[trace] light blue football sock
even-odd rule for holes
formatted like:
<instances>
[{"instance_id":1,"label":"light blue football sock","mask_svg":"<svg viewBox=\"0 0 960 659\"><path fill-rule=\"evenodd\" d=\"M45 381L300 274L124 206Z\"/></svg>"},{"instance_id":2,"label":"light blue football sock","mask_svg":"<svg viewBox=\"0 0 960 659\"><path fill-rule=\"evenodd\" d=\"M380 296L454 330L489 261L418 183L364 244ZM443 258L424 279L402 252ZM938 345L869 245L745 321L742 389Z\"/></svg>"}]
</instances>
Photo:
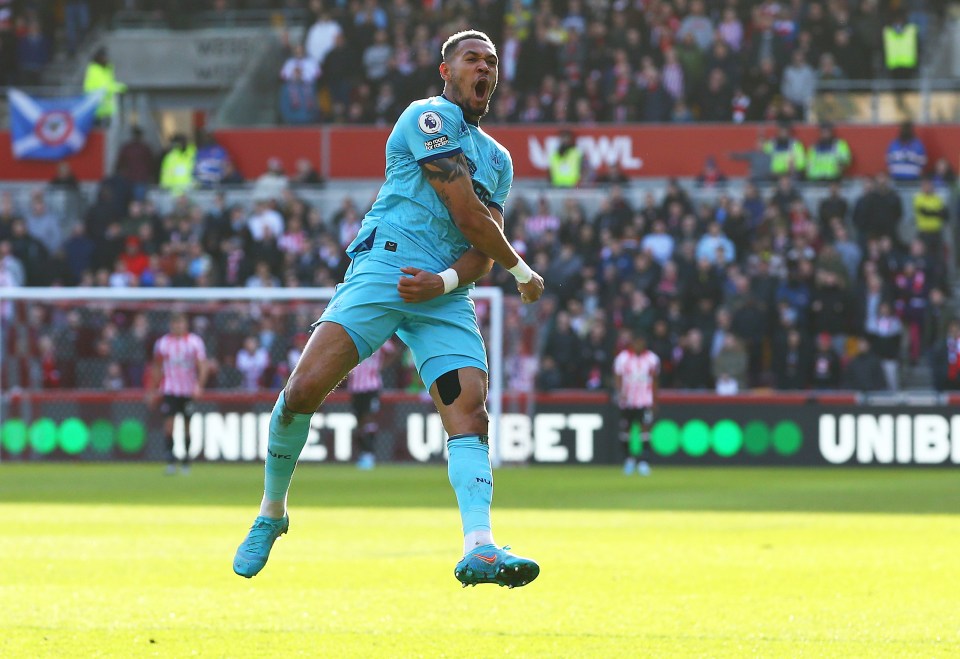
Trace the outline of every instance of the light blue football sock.
<instances>
[{"instance_id":1,"label":"light blue football sock","mask_svg":"<svg viewBox=\"0 0 960 659\"><path fill-rule=\"evenodd\" d=\"M490 513L493 490L493 477L489 457L488 435L473 435L456 435L447 442L449 456L448 469L448 476L457 498L465 537L472 532L491 530Z\"/></svg>"},{"instance_id":2,"label":"light blue football sock","mask_svg":"<svg viewBox=\"0 0 960 659\"><path fill-rule=\"evenodd\" d=\"M298 458L307 440L312 413L296 413L286 409L284 392L281 392L273 410L269 426L268 452L265 465L265 482L264 489L266 498L273 501L283 501L289 488Z\"/></svg>"}]
</instances>

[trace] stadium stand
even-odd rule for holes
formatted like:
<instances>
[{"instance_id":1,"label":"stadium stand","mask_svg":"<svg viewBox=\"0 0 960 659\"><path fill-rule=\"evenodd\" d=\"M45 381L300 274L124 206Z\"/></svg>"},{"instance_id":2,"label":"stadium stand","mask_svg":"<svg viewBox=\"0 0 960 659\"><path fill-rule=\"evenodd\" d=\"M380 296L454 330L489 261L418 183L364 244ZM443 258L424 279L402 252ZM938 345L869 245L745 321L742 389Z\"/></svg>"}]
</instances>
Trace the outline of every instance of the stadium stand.
<instances>
[{"instance_id":1,"label":"stadium stand","mask_svg":"<svg viewBox=\"0 0 960 659\"><path fill-rule=\"evenodd\" d=\"M608 389L611 363L626 328L647 333L663 364L663 386L703 390L734 379L740 389L954 387L929 358L947 346L954 306L955 178L949 160L919 165L929 181L893 181L886 175L814 185L789 163L778 180L729 179L710 162L698 180L629 179L621 172L586 172L577 190L560 190L539 181L517 181L504 229L520 253L545 276L552 294L539 305L525 308L511 297L508 324L522 329L507 341L510 363L540 363L540 368L517 368L513 387ZM484 28L501 47L501 84L492 108L493 120L509 124L673 121L799 121L821 113L811 86L823 79L888 80L882 29L896 18L918 27L921 48L930 42L947 3L915 2L907 16L868 0L852 8L843 2L789 4L691 1L620 3L573 1L535 5L519 1L344 3L215 0L207 3L131 0L111 9L80 1L91 19L0 0L1 83L25 85L44 81L38 32L47 40L47 61L82 48L84 31L103 28L209 28L271 24L298 35L274 73L275 115L297 123L391 123L409 100L438 92L436 69L441 38L462 27ZM47 184L0 183L0 280L4 285L181 286L333 286L347 268L343 252L377 189L370 181L325 186L308 162L288 177L279 165L246 183L210 134L195 146L187 135L163 152L134 138L120 149L116 173L97 184L71 182L68 172ZM40 386L139 386L148 345L165 328L146 310L116 318L91 310L24 321L38 331L32 340L16 341L18 366L8 366L5 383ZM245 379L235 371L236 354L248 336L262 336L261 320L225 320L210 351L223 367L216 381L220 387L240 386ZM284 377L288 353L302 338L303 318L271 318L269 364L254 380L272 388ZM882 361L884 380L860 377L863 351ZM746 154L769 172L779 147ZM513 289L511 278L497 269L480 284Z\"/></svg>"}]
</instances>

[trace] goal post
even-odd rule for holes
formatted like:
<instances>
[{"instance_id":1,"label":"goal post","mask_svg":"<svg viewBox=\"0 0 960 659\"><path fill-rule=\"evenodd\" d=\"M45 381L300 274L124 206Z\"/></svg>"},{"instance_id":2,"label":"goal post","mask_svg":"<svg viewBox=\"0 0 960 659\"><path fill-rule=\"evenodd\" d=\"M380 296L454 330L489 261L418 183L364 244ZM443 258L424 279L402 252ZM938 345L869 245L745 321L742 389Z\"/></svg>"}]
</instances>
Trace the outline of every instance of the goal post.
<instances>
[{"instance_id":1,"label":"goal post","mask_svg":"<svg viewBox=\"0 0 960 659\"><path fill-rule=\"evenodd\" d=\"M288 305L302 315L311 313L310 323L319 316L319 311L333 295L334 288L118 288L78 287L73 288L0 288L0 432L0 448L8 448L13 441L18 447L26 442L26 428L21 424L10 425L12 401L29 393L52 404L58 389L41 389L36 386L37 374L33 373L34 384L18 381L11 386L12 373L17 372L19 378L30 378L20 373L36 371L36 357L26 367L12 361L23 360L22 353L36 354L38 334L45 334L53 309L62 317L73 312L97 312L108 318L114 309L136 309L145 314L204 309L213 317L219 307L246 305L252 314L271 304ZM470 292L471 299L486 306L477 313L487 345L489 374L490 458L494 465L500 464L498 442L504 387L504 296L501 289L494 287L477 287ZM100 391L94 394L80 386L75 389L86 393L76 403L82 407L84 400L133 400L139 387L132 383L117 391ZM39 436L54 433L60 438L66 432L62 424L58 429L30 427L30 441L47 441ZM24 438L12 440L5 433L15 431ZM228 400L230 395L222 392L210 398ZM91 341L80 332L75 339L81 343ZM216 336L219 328L212 324L207 331ZM46 343L64 340L47 336ZM155 339L158 331L155 327L150 336ZM54 350L63 349L64 345L53 345ZM84 432L91 433L94 429L85 427ZM91 346L83 346L88 353Z\"/></svg>"}]
</instances>

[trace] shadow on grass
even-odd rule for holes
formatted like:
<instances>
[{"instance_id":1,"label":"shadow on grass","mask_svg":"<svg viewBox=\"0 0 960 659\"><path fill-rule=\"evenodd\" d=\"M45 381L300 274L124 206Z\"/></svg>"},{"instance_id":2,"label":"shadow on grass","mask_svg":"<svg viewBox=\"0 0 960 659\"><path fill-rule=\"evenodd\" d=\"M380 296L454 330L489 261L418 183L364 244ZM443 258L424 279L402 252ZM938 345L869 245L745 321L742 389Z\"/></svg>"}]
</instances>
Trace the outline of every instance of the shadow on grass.
<instances>
[{"instance_id":1,"label":"shadow on grass","mask_svg":"<svg viewBox=\"0 0 960 659\"><path fill-rule=\"evenodd\" d=\"M738 468L655 467L651 477L625 476L615 467L506 467L496 471L495 508L685 511L782 511L942 514L960 514L960 476L955 469ZM262 492L262 466L252 465L199 464L189 475L166 476L159 464L7 464L0 465L0 503L24 503L231 506L256 507ZM324 507L425 508L456 506L443 465L379 467L371 472L361 472L350 466L303 464L298 467L291 492L292 505Z\"/></svg>"}]
</instances>

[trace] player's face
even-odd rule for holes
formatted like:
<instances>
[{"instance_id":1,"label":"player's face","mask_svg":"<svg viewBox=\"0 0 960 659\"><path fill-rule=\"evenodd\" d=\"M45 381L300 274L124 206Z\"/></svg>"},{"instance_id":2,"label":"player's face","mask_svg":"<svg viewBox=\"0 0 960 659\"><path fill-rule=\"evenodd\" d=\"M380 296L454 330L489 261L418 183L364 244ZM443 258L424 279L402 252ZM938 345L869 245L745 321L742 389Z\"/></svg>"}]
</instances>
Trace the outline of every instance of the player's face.
<instances>
[{"instance_id":1,"label":"player's face","mask_svg":"<svg viewBox=\"0 0 960 659\"><path fill-rule=\"evenodd\" d=\"M178 318L171 321L170 332L176 335L181 335L187 333L187 323L185 319L181 318Z\"/></svg>"},{"instance_id":2,"label":"player's face","mask_svg":"<svg viewBox=\"0 0 960 659\"><path fill-rule=\"evenodd\" d=\"M444 63L442 70L452 100L463 108L466 114L480 119L489 111L489 102L498 81L498 59L494 48L487 42L475 39L469 39L458 44L456 51L449 61Z\"/></svg>"}]
</instances>

